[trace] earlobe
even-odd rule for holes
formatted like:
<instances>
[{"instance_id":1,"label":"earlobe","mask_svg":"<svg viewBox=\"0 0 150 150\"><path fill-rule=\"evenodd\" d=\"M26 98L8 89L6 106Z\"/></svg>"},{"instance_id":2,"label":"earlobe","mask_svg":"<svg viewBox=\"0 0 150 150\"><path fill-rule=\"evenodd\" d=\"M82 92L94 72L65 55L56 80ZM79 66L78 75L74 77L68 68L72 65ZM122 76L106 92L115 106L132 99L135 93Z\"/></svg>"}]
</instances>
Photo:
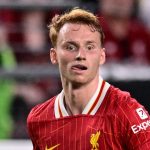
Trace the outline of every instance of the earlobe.
<instances>
[{"instance_id":1,"label":"earlobe","mask_svg":"<svg viewBox=\"0 0 150 150\"><path fill-rule=\"evenodd\" d=\"M106 56L105 52L105 48L103 48L101 49L100 60L100 65L104 64L105 62Z\"/></svg>"},{"instance_id":2,"label":"earlobe","mask_svg":"<svg viewBox=\"0 0 150 150\"><path fill-rule=\"evenodd\" d=\"M50 51L50 59L52 63L53 64L57 64L57 58L56 49L55 48L51 48Z\"/></svg>"}]
</instances>

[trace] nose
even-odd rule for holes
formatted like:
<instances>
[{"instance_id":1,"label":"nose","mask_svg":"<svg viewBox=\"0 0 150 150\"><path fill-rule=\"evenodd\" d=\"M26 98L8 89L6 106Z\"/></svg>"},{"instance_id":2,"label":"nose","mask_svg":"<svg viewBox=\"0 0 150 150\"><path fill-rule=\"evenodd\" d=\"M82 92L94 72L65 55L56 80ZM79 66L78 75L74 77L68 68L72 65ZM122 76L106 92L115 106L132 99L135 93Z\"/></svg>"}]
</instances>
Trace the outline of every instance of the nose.
<instances>
[{"instance_id":1,"label":"nose","mask_svg":"<svg viewBox=\"0 0 150 150\"><path fill-rule=\"evenodd\" d=\"M86 60L86 53L84 49L79 49L78 54L77 52L76 60L81 61L82 60Z\"/></svg>"}]
</instances>

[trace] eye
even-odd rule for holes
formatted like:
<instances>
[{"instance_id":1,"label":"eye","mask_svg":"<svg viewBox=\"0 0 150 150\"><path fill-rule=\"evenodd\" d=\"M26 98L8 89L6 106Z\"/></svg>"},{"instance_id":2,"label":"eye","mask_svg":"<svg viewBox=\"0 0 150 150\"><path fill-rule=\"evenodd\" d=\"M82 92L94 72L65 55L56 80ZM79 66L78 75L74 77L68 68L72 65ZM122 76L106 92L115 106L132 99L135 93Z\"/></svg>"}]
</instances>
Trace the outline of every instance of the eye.
<instances>
[{"instance_id":1,"label":"eye","mask_svg":"<svg viewBox=\"0 0 150 150\"><path fill-rule=\"evenodd\" d=\"M87 50L93 50L95 48L94 45L90 45L92 44L88 45L87 46Z\"/></svg>"},{"instance_id":2,"label":"eye","mask_svg":"<svg viewBox=\"0 0 150 150\"><path fill-rule=\"evenodd\" d=\"M67 44L66 46L66 50L70 51L74 51L78 48L74 45L72 44Z\"/></svg>"}]
</instances>

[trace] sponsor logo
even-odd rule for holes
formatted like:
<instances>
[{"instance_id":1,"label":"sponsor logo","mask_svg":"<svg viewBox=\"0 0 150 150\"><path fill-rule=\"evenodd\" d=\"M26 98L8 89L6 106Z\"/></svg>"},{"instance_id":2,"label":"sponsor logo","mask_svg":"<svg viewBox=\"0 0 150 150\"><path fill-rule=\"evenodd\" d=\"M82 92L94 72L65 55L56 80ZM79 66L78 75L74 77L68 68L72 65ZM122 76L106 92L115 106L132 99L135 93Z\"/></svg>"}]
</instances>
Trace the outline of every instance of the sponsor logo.
<instances>
[{"instance_id":1,"label":"sponsor logo","mask_svg":"<svg viewBox=\"0 0 150 150\"><path fill-rule=\"evenodd\" d=\"M136 111L139 116L142 120L145 119L149 118L148 117L148 116L144 110L142 109L144 108L140 108L136 109Z\"/></svg>"},{"instance_id":2,"label":"sponsor logo","mask_svg":"<svg viewBox=\"0 0 150 150\"><path fill-rule=\"evenodd\" d=\"M46 150L53 150L59 146L61 144L58 144L49 148L47 148L47 145L45 149Z\"/></svg>"},{"instance_id":3,"label":"sponsor logo","mask_svg":"<svg viewBox=\"0 0 150 150\"><path fill-rule=\"evenodd\" d=\"M137 133L141 131L147 130L148 127L150 127L150 120L146 120L148 121L145 121L138 125L135 125L131 126L132 131L136 134Z\"/></svg>"},{"instance_id":4,"label":"sponsor logo","mask_svg":"<svg viewBox=\"0 0 150 150\"><path fill-rule=\"evenodd\" d=\"M97 133L91 135L90 140L91 146L92 144L92 149L90 150L99 150L99 146L98 141L100 135L100 131L95 132Z\"/></svg>"}]
</instances>

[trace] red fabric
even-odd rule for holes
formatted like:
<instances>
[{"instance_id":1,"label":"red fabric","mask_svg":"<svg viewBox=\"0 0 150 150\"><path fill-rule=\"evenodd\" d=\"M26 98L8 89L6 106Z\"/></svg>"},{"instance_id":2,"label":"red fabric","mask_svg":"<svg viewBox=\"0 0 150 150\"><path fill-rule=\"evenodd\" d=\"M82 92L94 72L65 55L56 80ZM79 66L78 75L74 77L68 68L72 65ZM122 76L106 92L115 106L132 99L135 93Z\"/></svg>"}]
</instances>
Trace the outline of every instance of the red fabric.
<instances>
[{"instance_id":1,"label":"red fabric","mask_svg":"<svg viewBox=\"0 0 150 150\"><path fill-rule=\"evenodd\" d=\"M33 143L34 150L44 150L54 147L52 146L57 146L53 149L60 150L94 150L98 149L105 150L150 150L150 118L147 111L143 111L143 113L146 113L147 118L141 119L141 118L136 111L139 108L144 109L136 100L130 97L129 93L120 91L120 90L111 86L109 89L105 98L97 112L94 116L90 115L80 115L72 116L56 119L54 115L54 105L55 97L33 108L28 117L27 121L29 133ZM92 137L96 137L92 145L91 143ZM136 132L134 134L133 130Z\"/></svg>"}]
</instances>

